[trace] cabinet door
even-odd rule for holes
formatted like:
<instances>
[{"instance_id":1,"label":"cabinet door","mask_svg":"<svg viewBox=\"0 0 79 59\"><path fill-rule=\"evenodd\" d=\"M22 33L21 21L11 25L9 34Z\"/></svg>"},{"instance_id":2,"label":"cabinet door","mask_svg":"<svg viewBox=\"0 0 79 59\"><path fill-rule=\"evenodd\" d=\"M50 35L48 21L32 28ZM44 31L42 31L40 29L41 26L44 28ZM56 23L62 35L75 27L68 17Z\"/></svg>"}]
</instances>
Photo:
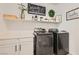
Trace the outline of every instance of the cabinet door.
<instances>
[{"instance_id":1,"label":"cabinet door","mask_svg":"<svg viewBox=\"0 0 79 59\"><path fill-rule=\"evenodd\" d=\"M14 40L0 40L0 55L12 55L10 54L14 55L12 54L17 54L17 48L16 41Z\"/></svg>"},{"instance_id":2,"label":"cabinet door","mask_svg":"<svg viewBox=\"0 0 79 59\"><path fill-rule=\"evenodd\" d=\"M22 55L32 55L33 53L33 38L23 38L25 39L21 39L20 42L19 48L21 56Z\"/></svg>"}]
</instances>

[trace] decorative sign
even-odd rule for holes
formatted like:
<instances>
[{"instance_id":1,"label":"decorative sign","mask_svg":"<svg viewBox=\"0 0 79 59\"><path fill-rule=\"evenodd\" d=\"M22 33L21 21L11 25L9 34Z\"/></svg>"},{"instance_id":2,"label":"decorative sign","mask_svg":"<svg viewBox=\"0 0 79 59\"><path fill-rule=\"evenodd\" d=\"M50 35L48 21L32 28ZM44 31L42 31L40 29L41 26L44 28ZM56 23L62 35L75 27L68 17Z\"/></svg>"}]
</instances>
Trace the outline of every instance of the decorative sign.
<instances>
[{"instance_id":1,"label":"decorative sign","mask_svg":"<svg viewBox=\"0 0 79 59\"><path fill-rule=\"evenodd\" d=\"M78 19L79 17L79 7L77 8L76 8L70 11L66 12L66 20L68 21L69 20Z\"/></svg>"},{"instance_id":2,"label":"decorative sign","mask_svg":"<svg viewBox=\"0 0 79 59\"><path fill-rule=\"evenodd\" d=\"M46 8L42 6L35 5L30 3L28 3L28 13L30 14L41 15L45 16L46 14Z\"/></svg>"}]
</instances>

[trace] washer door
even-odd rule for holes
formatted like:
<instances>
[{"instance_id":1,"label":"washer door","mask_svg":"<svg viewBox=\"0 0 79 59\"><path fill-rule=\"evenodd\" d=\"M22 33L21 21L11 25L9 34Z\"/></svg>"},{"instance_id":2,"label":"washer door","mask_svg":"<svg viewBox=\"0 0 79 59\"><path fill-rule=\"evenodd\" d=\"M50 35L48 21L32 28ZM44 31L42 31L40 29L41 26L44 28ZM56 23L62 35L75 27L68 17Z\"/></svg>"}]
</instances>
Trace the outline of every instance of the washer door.
<instances>
[{"instance_id":1,"label":"washer door","mask_svg":"<svg viewBox=\"0 0 79 59\"><path fill-rule=\"evenodd\" d=\"M43 55L48 55L46 54L50 55L53 54L53 42L52 44L53 40L52 35L39 35L37 38L37 42L36 45L37 43L36 48L36 54Z\"/></svg>"}]
</instances>

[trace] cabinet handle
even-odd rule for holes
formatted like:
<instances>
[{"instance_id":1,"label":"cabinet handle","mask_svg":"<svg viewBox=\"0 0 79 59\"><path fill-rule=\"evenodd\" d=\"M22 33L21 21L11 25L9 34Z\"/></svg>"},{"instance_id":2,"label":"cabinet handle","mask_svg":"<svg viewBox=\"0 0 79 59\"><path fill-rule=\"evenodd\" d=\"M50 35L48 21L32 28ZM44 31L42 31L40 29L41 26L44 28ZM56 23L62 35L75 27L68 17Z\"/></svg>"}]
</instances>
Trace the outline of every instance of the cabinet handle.
<instances>
[{"instance_id":1,"label":"cabinet handle","mask_svg":"<svg viewBox=\"0 0 79 59\"><path fill-rule=\"evenodd\" d=\"M19 50L21 51L21 43L19 46Z\"/></svg>"},{"instance_id":2,"label":"cabinet handle","mask_svg":"<svg viewBox=\"0 0 79 59\"><path fill-rule=\"evenodd\" d=\"M15 52L17 52L17 45L15 45Z\"/></svg>"}]
</instances>

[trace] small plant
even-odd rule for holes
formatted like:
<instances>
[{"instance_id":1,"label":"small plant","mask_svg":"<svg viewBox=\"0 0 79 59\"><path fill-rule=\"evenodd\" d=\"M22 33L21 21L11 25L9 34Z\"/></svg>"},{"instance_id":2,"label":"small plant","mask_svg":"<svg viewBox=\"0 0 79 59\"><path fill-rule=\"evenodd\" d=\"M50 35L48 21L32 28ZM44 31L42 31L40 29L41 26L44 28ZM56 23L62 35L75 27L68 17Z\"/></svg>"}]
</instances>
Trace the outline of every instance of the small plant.
<instances>
[{"instance_id":1,"label":"small plant","mask_svg":"<svg viewBox=\"0 0 79 59\"><path fill-rule=\"evenodd\" d=\"M50 9L48 13L50 17L54 17L55 13L55 11L51 9L51 11Z\"/></svg>"},{"instance_id":2,"label":"small plant","mask_svg":"<svg viewBox=\"0 0 79 59\"><path fill-rule=\"evenodd\" d=\"M25 14L24 11L28 11L27 10L26 6L21 3L22 4L18 4L19 6L20 11L21 9L21 19L24 19L25 18Z\"/></svg>"}]
</instances>

